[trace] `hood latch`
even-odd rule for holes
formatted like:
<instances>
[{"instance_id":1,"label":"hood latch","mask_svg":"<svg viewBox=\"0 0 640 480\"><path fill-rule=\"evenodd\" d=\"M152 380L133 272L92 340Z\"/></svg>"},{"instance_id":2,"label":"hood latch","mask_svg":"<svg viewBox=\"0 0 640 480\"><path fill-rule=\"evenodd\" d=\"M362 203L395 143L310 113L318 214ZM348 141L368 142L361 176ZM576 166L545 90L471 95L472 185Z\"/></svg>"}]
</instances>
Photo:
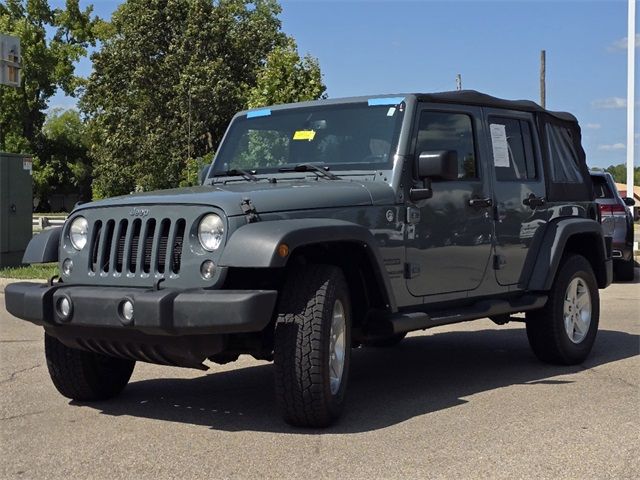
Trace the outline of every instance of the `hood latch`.
<instances>
[{"instance_id":1,"label":"hood latch","mask_svg":"<svg viewBox=\"0 0 640 480\"><path fill-rule=\"evenodd\" d=\"M240 205L247 222L248 223L253 223L259 221L259 217L257 211L250 198L243 198L243 199Z\"/></svg>"}]
</instances>

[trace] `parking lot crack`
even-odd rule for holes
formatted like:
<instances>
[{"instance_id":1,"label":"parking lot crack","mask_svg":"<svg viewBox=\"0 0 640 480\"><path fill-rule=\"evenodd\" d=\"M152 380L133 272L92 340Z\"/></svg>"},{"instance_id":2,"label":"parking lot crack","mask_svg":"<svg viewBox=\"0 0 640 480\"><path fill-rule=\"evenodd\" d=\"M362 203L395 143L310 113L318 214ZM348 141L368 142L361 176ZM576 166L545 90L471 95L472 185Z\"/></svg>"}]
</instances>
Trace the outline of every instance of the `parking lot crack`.
<instances>
[{"instance_id":1,"label":"parking lot crack","mask_svg":"<svg viewBox=\"0 0 640 480\"><path fill-rule=\"evenodd\" d=\"M0 421L9 420L27 417L28 416L40 414L47 412L44 410L41 411L29 412L17 415L16 415L5 417L0 418Z\"/></svg>"},{"instance_id":2,"label":"parking lot crack","mask_svg":"<svg viewBox=\"0 0 640 480\"><path fill-rule=\"evenodd\" d=\"M580 366L583 372L592 375L605 378L612 381L637 389L640 385L632 383L625 379L615 375L609 374L598 369L593 367L589 368Z\"/></svg>"},{"instance_id":3,"label":"parking lot crack","mask_svg":"<svg viewBox=\"0 0 640 480\"><path fill-rule=\"evenodd\" d=\"M36 365L22 369L16 371L11 373L9 377L0 381L0 385L3 384L10 382L16 379L17 376L21 374L35 369L41 366L41 364L36 364Z\"/></svg>"}]
</instances>

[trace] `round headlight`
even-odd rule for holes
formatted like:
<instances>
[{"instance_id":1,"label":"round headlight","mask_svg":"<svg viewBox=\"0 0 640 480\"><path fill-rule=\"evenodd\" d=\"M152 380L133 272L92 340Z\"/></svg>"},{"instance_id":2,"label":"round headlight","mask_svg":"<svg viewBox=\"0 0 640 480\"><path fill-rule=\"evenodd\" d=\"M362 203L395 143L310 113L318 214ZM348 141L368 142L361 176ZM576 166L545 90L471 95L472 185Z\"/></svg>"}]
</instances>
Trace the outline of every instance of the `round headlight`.
<instances>
[{"instance_id":1,"label":"round headlight","mask_svg":"<svg viewBox=\"0 0 640 480\"><path fill-rule=\"evenodd\" d=\"M69 238L73 247L77 250L82 250L85 246L87 242L88 232L88 224L87 220L83 217L76 217L72 222L69 229Z\"/></svg>"},{"instance_id":2,"label":"round headlight","mask_svg":"<svg viewBox=\"0 0 640 480\"><path fill-rule=\"evenodd\" d=\"M209 251L217 250L221 245L224 233L224 225L222 219L216 214L207 214L200 222L198 229L198 238L203 248Z\"/></svg>"}]
</instances>

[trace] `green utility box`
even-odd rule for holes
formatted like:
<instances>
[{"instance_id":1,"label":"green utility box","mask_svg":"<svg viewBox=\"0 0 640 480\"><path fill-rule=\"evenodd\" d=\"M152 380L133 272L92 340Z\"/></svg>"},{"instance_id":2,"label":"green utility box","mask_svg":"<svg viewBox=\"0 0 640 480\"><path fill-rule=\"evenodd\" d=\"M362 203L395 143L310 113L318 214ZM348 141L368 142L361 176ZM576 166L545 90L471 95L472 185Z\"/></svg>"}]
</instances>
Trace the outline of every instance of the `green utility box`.
<instances>
[{"instance_id":1,"label":"green utility box","mask_svg":"<svg viewBox=\"0 0 640 480\"><path fill-rule=\"evenodd\" d=\"M32 237L32 215L33 207L32 184L32 157L20 154L13 154L0 152L0 268L15 266L21 265L24 252L28 243Z\"/></svg>"}]
</instances>

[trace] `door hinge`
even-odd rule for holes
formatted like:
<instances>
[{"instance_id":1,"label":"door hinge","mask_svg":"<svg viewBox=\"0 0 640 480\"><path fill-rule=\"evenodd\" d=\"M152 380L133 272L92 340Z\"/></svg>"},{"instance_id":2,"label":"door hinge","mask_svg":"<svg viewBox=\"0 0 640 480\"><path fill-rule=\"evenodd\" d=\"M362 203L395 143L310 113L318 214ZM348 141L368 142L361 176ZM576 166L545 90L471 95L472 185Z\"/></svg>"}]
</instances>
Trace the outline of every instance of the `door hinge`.
<instances>
[{"instance_id":1,"label":"door hinge","mask_svg":"<svg viewBox=\"0 0 640 480\"><path fill-rule=\"evenodd\" d=\"M416 277L420 275L420 265L418 264L405 263L404 266L404 278L407 279L411 279Z\"/></svg>"},{"instance_id":2,"label":"door hinge","mask_svg":"<svg viewBox=\"0 0 640 480\"><path fill-rule=\"evenodd\" d=\"M243 198L240 205L247 222L248 223L252 223L258 221L259 217L257 211L254 206L250 198Z\"/></svg>"},{"instance_id":3,"label":"door hinge","mask_svg":"<svg viewBox=\"0 0 640 480\"><path fill-rule=\"evenodd\" d=\"M420 209L411 206L406 208L406 223L412 225L418 224L419 223L421 218Z\"/></svg>"},{"instance_id":4,"label":"door hinge","mask_svg":"<svg viewBox=\"0 0 640 480\"><path fill-rule=\"evenodd\" d=\"M495 270L499 270L503 268L506 264L506 260L504 256L502 255L494 255L493 264L494 271Z\"/></svg>"}]
</instances>

